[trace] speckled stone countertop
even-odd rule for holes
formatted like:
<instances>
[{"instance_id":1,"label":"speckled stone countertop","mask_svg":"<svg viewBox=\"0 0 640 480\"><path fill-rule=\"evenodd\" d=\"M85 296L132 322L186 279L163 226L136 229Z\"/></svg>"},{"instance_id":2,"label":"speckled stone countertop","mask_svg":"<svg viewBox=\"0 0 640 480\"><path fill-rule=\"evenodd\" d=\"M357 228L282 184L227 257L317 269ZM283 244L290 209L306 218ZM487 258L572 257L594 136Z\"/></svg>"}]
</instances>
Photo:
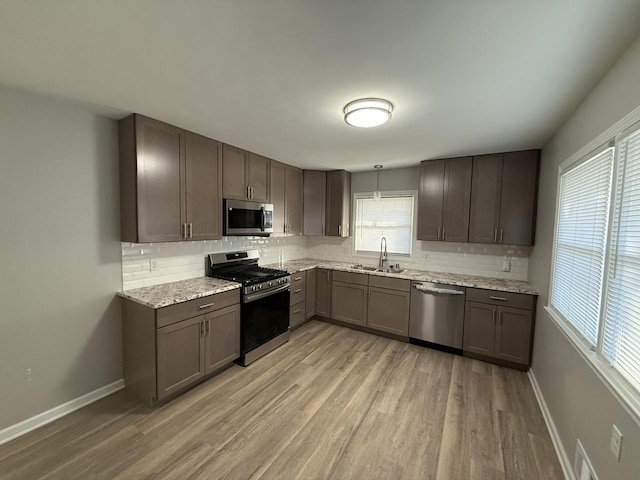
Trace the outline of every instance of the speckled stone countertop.
<instances>
[{"instance_id":1,"label":"speckled stone countertop","mask_svg":"<svg viewBox=\"0 0 640 480\"><path fill-rule=\"evenodd\" d=\"M349 272L359 273L428 282L501 291L534 295L538 295L537 290L528 283L520 280L501 279L486 277L461 274L434 272L412 269L406 269L399 273L367 271L351 268L354 263L339 262L311 259L300 259L277 264L267 265L274 268L280 268L291 273L307 270L316 267Z\"/></svg>"},{"instance_id":2,"label":"speckled stone countertop","mask_svg":"<svg viewBox=\"0 0 640 480\"><path fill-rule=\"evenodd\" d=\"M119 296L132 300L136 302L156 309L183 302L203 297L236 289L241 288L241 284L219 279L206 277L185 280L118 292Z\"/></svg>"}]
</instances>

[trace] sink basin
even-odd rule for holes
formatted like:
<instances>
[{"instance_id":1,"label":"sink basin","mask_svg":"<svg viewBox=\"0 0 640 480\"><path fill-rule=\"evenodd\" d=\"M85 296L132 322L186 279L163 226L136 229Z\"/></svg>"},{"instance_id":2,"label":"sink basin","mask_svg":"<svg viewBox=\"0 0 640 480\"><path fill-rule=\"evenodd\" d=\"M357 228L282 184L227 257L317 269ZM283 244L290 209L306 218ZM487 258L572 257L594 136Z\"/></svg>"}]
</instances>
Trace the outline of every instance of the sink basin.
<instances>
[{"instance_id":1,"label":"sink basin","mask_svg":"<svg viewBox=\"0 0 640 480\"><path fill-rule=\"evenodd\" d=\"M400 273L404 271L404 269L396 269L391 267L381 268L370 266L361 265L357 264L359 265L352 265L351 268L359 270L375 272L394 273Z\"/></svg>"}]
</instances>

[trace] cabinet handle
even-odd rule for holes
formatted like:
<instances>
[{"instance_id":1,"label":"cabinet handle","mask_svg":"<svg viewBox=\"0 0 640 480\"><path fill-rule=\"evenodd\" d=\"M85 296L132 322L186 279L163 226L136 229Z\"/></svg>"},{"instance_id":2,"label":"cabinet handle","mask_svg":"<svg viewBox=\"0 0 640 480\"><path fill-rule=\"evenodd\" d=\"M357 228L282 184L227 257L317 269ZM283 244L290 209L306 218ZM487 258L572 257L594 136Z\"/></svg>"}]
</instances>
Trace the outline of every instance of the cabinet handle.
<instances>
[{"instance_id":1,"label":"cabinet handle","mask_svg":"<svg viewBox=\"0 0 640 480\"><path fill-rule=\"evenodd\" d=\"M298 277L294 278L294 281L299 281L303 278L301 277Z\"/></svg>"},{"instance_id":2,"label":"cabinet handle","mask_svg":"<svg viewBox=\"0 0 640 480\"><path fill-rule=\"evenodd\" d=\"M298 289L294 290L294 293L298 293L302 291L302 289Z\"/></svg>"},{"instance_id":3,"label":"cabinet handle","mask_svg":"<svg viewBox=\"0 0 640 480\"><path fill-rule=\"evenodd\" d=\"M206 333L209 334L210 330L210 319L207 319L206 322Z\"/></svg>"},{"instance_id":4,"label":"cabinet handle","mask_svg":"<svg viewBox=\"0 0 640 480\"><path fill-rule=\"evenodd\" d=\"M441 228L442 227L438 227L437 230L437 240L440 240Z\"/></svg>"},{"instance_id":5,"label":"cabinet handle","mask_svg":"<svg viewBox=\"0 0 640 480\"><path fill-rule=\"evenodd\" d=\"M300 313L301 311L302 310L298 309L293 312L295 314L293 315Z\"/></svg>"},{"instance_id":6,"label":"cabinet handle","mask_svg":"<svg viewBox=\"0 0 640 480\"><path fill-rule=\"evenodd\" d=\"M250 198L252 198L253 200L254 196L254 188L252 187L250 187Z\"/></svg>"},{"instance_id":7,"label":"cabinet handle","mask_svg":"<svg viewBox=\"0 0 640 480\"><path fill-rule=\"evenodd\" d=\"M341 231L342 227L342 225L338 225L338 233L340 237L342 235Z\"/></svg>"},{"instance_id":8,"label":"cabinet handle","mask_svg":"<svg viewBox=\"0 0 640 480\"><path fill-rule=\"evenodd\" d=\"M446 236L445 235L445 229L446 228L442 227L442 240L445 240Z\"/></svg>"},{"instance_id":9,"label":"cabinet handle","mask_svg":"<svg viewBox=\"0 0 640 480\"><path fill-rule=\"evenodd\" d=\"M330 279L330 275L329 270L326 270L325 273L326 273L327 281L328 283Z\"/></svg>"},{"instance_id":10,"label":"cabinet handle","mask_svg":"<svg viewBox=\"0 0 640 480\"><path fill-rule=\"evenodd\" d=\"M189 238L192 238L193 236L193 224L191 223L189 223Z\"/></svg>"},{"instance_id":11,"label":"cabinet handle","mask_svg":"<svg viewBox=\"0 0 640 480\"><path fill-rule=\"evenodd\" d=\"M184 222L181 226L181 234L182 238L186 239L187 237L187 224L185 223Z\"/></svg>"},{"instance_id":12,"label":"cabinet handle","mask_svg":"<svg viewBox=\"0 0 640 480\"><path fill-rule=\"evenodd\" d=\"M496 228L494 231L494 243L497 243L497 239L498 231Z\"/></svg>"},{"instance_id":13,"label":"cabinet handle","mask_svg":"<svg viewBox=\"0 0 640 480\"><path fill-rule=\"evenodd\" d=\"M498 243L502 244L503 242L503 229L500 229L500 242Z\"/></svg>"},{"instance_id":14,"label":"cabinet handle","mask_svg":"<svg viewBox=\"0 0 640 480\"><path fill-rule=\"evenodd\" d=\"M507 298L503 297L492 296L488 297L493 300L502 301L507 301Z\"/></svg>"},{"instance_id":15,"label":"cabinet handle","mask_svg":"<svg viewBox=\"0 0 640 480\"><path fill-rule=\"evenodd\" d=\"M205 304L198 307L198 309L202 309L209 308L215 305L215 302L210 303L206 304Z\"/></svg>"}]
</instances>

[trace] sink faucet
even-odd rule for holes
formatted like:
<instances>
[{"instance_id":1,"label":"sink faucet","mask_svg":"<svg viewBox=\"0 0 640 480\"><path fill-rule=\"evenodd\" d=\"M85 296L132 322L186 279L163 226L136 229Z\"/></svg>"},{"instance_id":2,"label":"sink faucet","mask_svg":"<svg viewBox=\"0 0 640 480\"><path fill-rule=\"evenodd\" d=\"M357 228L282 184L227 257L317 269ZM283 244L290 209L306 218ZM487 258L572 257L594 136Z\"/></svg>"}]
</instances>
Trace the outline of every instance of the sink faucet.
<instances>
[{"instance_id":1,"label":"sink faucet","mask_svg":"<svg viewBox=\"0 0 640 480\"><path fill-rule=\"evenodd\" d=\"M380 250L380 254L378 268L385 268L385 262L387 262L387 241L385 237L383 236L381 240ZM384 249L383 251L383 247L384 245Z\"/></svg>"}]
</instances>

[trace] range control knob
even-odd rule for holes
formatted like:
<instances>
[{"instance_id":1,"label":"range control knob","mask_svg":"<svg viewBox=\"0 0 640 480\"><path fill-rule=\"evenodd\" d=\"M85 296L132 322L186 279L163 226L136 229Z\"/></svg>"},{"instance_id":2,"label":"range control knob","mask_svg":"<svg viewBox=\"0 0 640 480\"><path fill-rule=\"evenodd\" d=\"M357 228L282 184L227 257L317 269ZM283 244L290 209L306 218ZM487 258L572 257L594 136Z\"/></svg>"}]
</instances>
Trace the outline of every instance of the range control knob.
<instances>
[{"instance_id":1,"label":"range control knob","mask_svg":"<svg viewBox=\"0 0 640 480\"><path fill-rule=\"evenodd\" d=\"M283 280L284 283L287 283L289 279L287 278L289 277L285 277Z\"/></svg>"},{"instance_id":2,"label":"range control knob","mask_svg":"<svg viewBox=\"0 0 640 480\"><path fill-rule=\"evenodd\" d=\"M273 286L273 282L271 281L269 281L268 284L269 287Z\"/></svg>"},{"instance_id":3,"label":"range control knob","mask_svg":"<svg viewBox=\"0 0 640 480\"><path fill-rule=\"evenodd\" d=\"M255 292L256 290L256 286L252 286L251 289L252 292Z\"/></svg>"}]
</instances>

